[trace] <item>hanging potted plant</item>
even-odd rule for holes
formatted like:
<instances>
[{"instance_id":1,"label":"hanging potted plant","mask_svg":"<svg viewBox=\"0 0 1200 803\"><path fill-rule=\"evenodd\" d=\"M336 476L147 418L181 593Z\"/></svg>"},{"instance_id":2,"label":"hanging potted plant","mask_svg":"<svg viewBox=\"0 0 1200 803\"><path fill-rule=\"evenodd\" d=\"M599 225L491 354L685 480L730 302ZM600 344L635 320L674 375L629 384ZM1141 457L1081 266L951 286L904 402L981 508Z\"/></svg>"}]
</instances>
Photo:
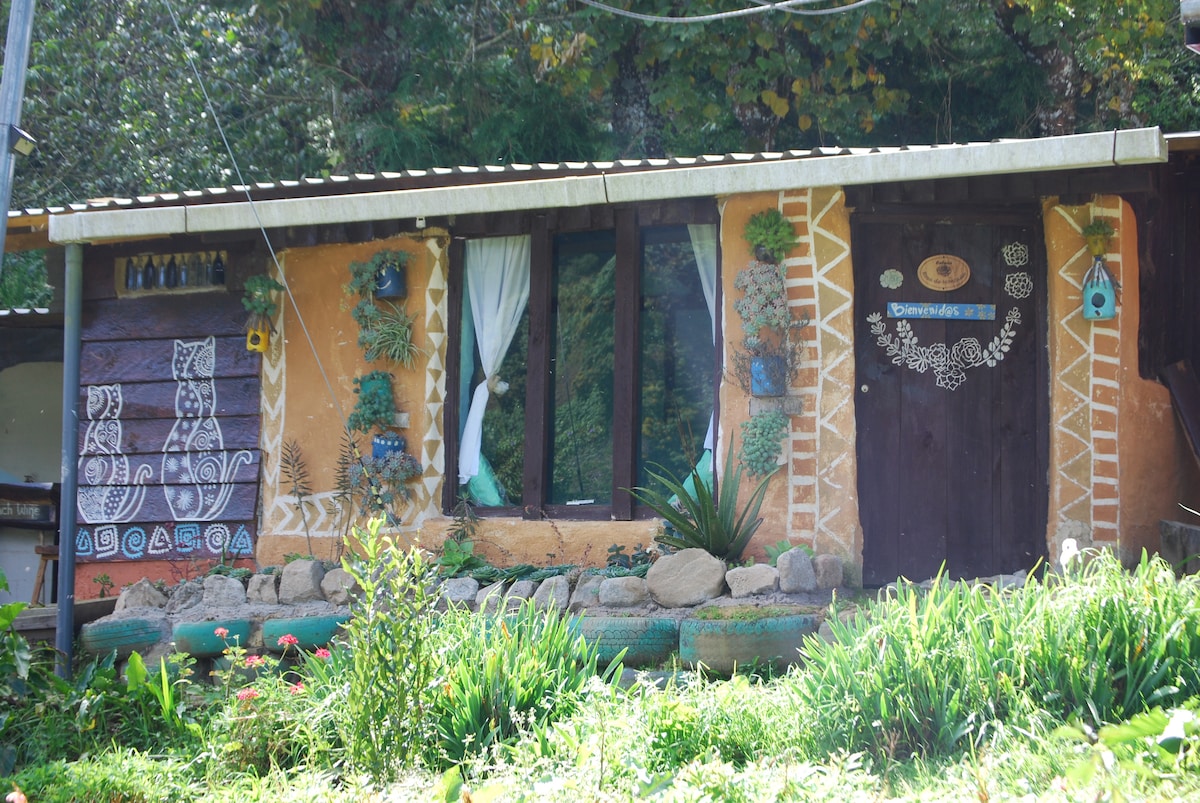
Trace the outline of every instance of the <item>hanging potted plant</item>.
<instances>
[{"instance_id":1,"label":"hanging potted plant","mask_svg":"<svg viewBox=\"0 0 1200 803\"><path fill-rule=\"evenodd\" d=\"M424 351L414 343L413 335L416 316L409 314L405 308L386 302L382 306L364 298L350 311L359 328L358 345L363 349L365 358L369 361L386 360L412 369L416 357Z\"/></svg>"},{"instance_id":2,"label":"hanging potted plant","mask_svg":"<svg viewBox=\"0 0 1200 803\"><path fill-rule=\"evenodd\" d=\"M373 430L380 430L372 435L372 457L380 459L394 452L401 452L407 447L406 439L389 428L394 425L397 409L394 401L392 375L383 371L373 371L353 380L355 385L354 392L357 397L355 408L347 420L348 429L366 434L372 434Z\"/></svg>"},{"instance_id":3,"label":"hanging potted plant","mask_svg":"<svg viewBox=\"0 0 1200 803\"><path fill-rule=\"evenodd\" d=\"M768 209L753 215L748 221L744 231L744 237L754 250L755 257L759 262L779 263L795 245L797 240L793 226L778 209Z\"/></svg>"},{"instance_id":4,"label":"hanging potted plant","mask_svg":"<svg viewBox=\"0 0 1200 803\"><path fill-rule=\"evenodd\" d=\"M403 298L407 296L405 269L409 256L406 252L400 251L383 250L372 256L368 261L350 263L351 280L346 286L347 293L362 298Z\"/></svg>"},{"instance_id":5,"label":"hanging potted plant","mask_svg":"<svg viewBox=\"0 0 1200 803\"><path fill-rule=\"evenodd\" d=\"M793 323L787 303L783 272L780 266L771 262L753 261L735 277L734 287L743 293L742 297L734 301L734 307L741 317L745 335L743 341L745 353L739 360L746 363L750 392L757 396L780 396L785 392L789 370L789 337Z\"/></svg>"},{"instance_id":6,"label":"hanging potted plant","mask_svg":"<svg viewBox=\"0 0 1200 803\"><path fill-rule=\"evenodd\" d=\"M1101 218L1094 220L1082 228L1081 232L1084 237L1090 255L1094 257L1100 257L1107 253L1110 238L1115 234L1115 230L1107 220Z\"/></svg>"},{"instance_id":7,"label":"hanging potted plant","mask_svg":"<svg viewBox=\"0 0 1200 803\"><path fill-rule=\"evenodd\" d=\"M250 314L247 324L247 333L246 348L251 351L265 352L269 345L270 334L273 330L271 319L278 310L272 294L284 290L284 286L266 274L258 274L250 277L245 282L242 303L244 307Z\"/></svg>"}]
</instances>

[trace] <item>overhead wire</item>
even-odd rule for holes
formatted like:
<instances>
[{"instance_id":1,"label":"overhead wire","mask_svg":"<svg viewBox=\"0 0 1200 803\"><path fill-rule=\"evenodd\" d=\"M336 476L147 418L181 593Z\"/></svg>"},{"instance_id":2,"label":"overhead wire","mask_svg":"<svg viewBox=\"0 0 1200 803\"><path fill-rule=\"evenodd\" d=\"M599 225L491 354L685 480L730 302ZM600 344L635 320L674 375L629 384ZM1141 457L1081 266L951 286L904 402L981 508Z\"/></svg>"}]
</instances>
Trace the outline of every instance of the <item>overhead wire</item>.
<instances>
[{"instance_id":1,"label":"overhead wire","mask_svg":"<svg viewBox=\"0 0 1200 803\"><path fill-rule=\"evenodd\" d=\"M277 275L295 312L296 318L344 431L350 433L348 419L330 380L316 347L315 342L300 310L274 247L258 212L257 205L252 196L250 185L246 182L206 85L188 49L183 47L184 56L202 94L208 112L212 118L231 164L239 185L244 193ZM378 503L382 504L381 491L378 478L373 478L354 438L349 438L354 457L358 462ZM176 34L181 42L186 39L171 0L163 0Z\"/></svg>"},{"instance_id":2,"label":"overhead wire","mask_svg":"<svg viewBox=\"0 0 1200 803\"><path fill-rule=\"evenodd\" d=\"M804 6L827 2L829 0L779 0L775 3L768 0L749 0L756 5L729 11L689 16L657 15L639 13L616 7L594 0L579 0L582 4L620 16L651 23L693 24L710 22L776 11L781 11L799 15L820 16L844 13L879 1L877 0L856 0L848 4L829 8L814 9L802 8Z\"/></svg>"}]
</instances>

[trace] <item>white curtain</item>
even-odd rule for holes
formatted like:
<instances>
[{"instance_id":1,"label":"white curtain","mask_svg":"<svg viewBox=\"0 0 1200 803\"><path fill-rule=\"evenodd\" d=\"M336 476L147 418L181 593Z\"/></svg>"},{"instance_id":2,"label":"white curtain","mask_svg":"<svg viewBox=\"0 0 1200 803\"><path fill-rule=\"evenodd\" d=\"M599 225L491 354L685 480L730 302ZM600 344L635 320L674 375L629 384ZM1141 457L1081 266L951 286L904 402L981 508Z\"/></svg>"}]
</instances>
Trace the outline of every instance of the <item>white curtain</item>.
<instances>
[{"instance_id":1,"label":"white curtain","mask_svg":"<svg viewBox=\"0 0 1200 803\"><path fill-rule=\"evenodd\" d=\"M467 240L465 251L466 290L474 323L477 344L485 379L475 387L460 444L458 467L460 484L465 484L479 473L484 412L492 390L502 393L507 387L496 374L517 330L529 297L530 249L530 236L520 236Z\"/></svg>"},{"instance_id":2,"label":"white curtain","mask_svg":"<svg viewBox=\"0 0 1200 803\"><path fill-rule=\"evenodd\" d=\"M716 341L716 327L717 323L716 310L717 256L718 228L716 224L697 224L688 226L690 240L698 270L699 278L709 311L714 344ZM704 444L705 450L713 450L713 422L710 414L709 425Z\"/></svg>"}]
</instances>

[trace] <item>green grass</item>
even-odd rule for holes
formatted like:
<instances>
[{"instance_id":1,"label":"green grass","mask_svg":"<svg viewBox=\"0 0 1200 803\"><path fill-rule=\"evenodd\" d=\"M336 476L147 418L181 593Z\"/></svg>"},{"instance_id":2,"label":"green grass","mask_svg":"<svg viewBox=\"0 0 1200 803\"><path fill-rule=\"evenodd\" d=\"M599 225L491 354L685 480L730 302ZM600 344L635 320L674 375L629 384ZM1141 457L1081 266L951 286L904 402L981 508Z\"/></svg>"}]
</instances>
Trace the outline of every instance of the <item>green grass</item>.
<instances>
[{"instance_id":1,"label":"green grass","mask_svg":"<svg viewBox=\"0 0 1200 803\"><path fill-rule=\"evenodd\" d=\"M406 659L427 661L422 683L404 688L400 697L349 692L356 682L375 687L397 680L354 662L355 638L328 656L300 662L292 676L242 681L258 694L241 700L223 688L197 692L181 677L166 706L166 686L149 676L130 689L106 669L74 687L29 688L0 714L0 749L53 736L61 757L22 748L16 776L0 779L6 791L15 781L33 801L290 800L460 801L465 787L473 800L866 801L964 801L1182 800L1200 798L1200 585L1192 578L1177 582L1167 565L1147 558L1129 572L1103 553L1072 574L1001 591L938 580L929 591L902 585L886 602L866 602L848 621L829 616L834 641L808 640L805 666L773 679L692 680L687 686L617 688L595 676L594 652L575 638L563 620L525 608L507 617L434 616ZM390 756L384 773L349 758L354 727L385 735L390 720L417 740ZM384 606L358 638L400 633ZM410 564L411 577L390 576L392 589L409 587L424 569ZM166 734L158 746L144 744L146 733ZM402 713L379 701L409 700ZM113 721L90 715L98 703Z\"/></svg>"}]
</instances>

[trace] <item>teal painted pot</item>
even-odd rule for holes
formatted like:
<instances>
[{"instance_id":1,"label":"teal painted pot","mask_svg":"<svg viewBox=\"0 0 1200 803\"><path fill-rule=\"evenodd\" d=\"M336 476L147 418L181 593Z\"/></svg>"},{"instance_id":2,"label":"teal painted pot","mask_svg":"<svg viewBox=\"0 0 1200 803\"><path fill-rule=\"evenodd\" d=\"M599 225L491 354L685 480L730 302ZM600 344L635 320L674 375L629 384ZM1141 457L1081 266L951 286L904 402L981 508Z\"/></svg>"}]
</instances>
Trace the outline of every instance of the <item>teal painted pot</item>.
<instances>
[{"instance_id":1,"label":"teal painted pot","mask_svg":"<svg viewBox=\"0 0 1200 803\"><path fill-rule=\"evenodd\" d=\"M737 667L761 666L768 665L778 671L799 662L799 650L806 636L816 632L819 626L818 616L798 614L749 621L743 620L714 620L686 619L680 625L680 659L685 666L696 668L702 665L710 671L730 676Z\"/></svg>"},{"instance_id":2,"label":"teal painted pot","mask_svg":"<svg viewBox=\"0 0 1200 803\"><path fill-rule=\"evenodd\" d=\"M227 646L248 646L250 637L250 620L216 620L199 622L177 623L173 627L172 639L178 651L197 657L214 657L222 654ZM224 637L218 636L215 631L222 627L228 632Z\"/></svg>"},{"instance_id":3,"label":"teal painted pot","mask_svg":"<svg viewBox=\"0 0 1200 803\"><path fill-rule=\"evenodd\" d=\"M144 652L166 638L168 632L166 618L126 618L128 619L102 620L86 624L81 628L80 645L85 651L94 655L106 655L115 650L119 659L126 659L135 651Z\"/></svg>"},{"instance_id":4,"label":"teal painted pot","mask_svg":"<svg viewBox=\"0 0 1200 803\"><path fill-rule=\"evenodd\" d=\"M262 626L263 647L271 652L280 653L298 650L311 650L328 644L340 627L349 617L345 614L333 615L265 620ZM297 640L294 645L279 644L280 639L289 634Z\"/></svg>"},{"instance_id":5,"label":"teal painted pot","mask_svg":"<svg viewBox=\"0 0 1200 803\"><path fill-rule=\"evenodd\" d=\"M595 642L597 647L598 666L605 667L623 650L627 650L621 662L627 667L634 668L657 666L666 661L679 645L679 620L664 618L628 617L597 617L585 616L578 619L578 631L589 644Z\"/></svg>"}]
</instances>

